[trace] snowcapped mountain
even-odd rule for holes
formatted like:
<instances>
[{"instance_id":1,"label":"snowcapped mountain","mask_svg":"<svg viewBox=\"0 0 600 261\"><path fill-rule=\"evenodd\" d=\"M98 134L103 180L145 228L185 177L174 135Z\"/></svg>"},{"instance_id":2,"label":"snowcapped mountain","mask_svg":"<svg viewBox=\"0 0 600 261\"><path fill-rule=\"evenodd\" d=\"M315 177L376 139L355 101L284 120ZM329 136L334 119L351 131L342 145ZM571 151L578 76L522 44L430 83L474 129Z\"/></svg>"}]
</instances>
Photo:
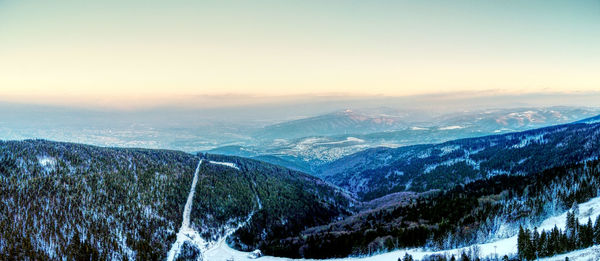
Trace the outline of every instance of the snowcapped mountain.
<instances>
[{"instance_id":1,"label":"snowcapped mountain","mask_svg":"<svg viewBox=\"0 0 600 261\"><path fill-rule=\"evenodd\" d=\"M599 114L600 110L595 108L565 107L520 108L472 111L466 111L435 116L417 112L388 110L345 111L268 126L257 133L255 142L218 147L208 152L247 157L257 157L262 160L294 169L314 173L315 167L328 163L357 152L376 147L397 147L428 143L438 143L458 139L513 132L572 122Z\"/></svg>"},{"instance_id":2,"label":"snowcapped mountain","mask_svg":"<svg viewBox=\"0 0 600 261\"><path fill-rule=\"evenodd\" d=\"M267 126L258 132L257 137L262 138L276 139L279 138L296 138L314 136L323 136L345 134L357 134L392 130L406 127L408 119L414 117L410 113L404 112L397 112L393 115L381 113L378 111L355 111L347 108L346 110L312 117L289 121Z\"/></svg>"},{"instance_id":3,"label":"snowcapped mountain","mask_svg":"<svg viewBox=\"0 0 600 261\"><path fill-rule=\"evenodd\" d=\"M451 114L439 116L435 120L439 122L443 122L447 125L459 126L463 128L468 128L471 126L477 126L480 128L486 127L490 130L493 129L499 132L514 131L534 128L573 122L583 118L589 117L598 114L598 110L593 108L577 107L566 107L526 108L504 109L498 109L468 112L460 114Z\"/></svg>"}]
</instances>

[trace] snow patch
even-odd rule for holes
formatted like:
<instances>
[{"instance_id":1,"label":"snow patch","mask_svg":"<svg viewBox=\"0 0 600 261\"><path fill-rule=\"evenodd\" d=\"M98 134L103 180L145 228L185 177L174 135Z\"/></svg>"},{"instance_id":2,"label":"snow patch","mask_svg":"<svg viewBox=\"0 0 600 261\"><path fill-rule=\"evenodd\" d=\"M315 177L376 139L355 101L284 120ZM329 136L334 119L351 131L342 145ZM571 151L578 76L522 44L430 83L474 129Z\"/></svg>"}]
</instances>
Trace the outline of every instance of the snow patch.
<instances>
[{"instance_id":1,"label":"snow patch","mask_svg":"<svg viewBox=\"0 0 600 261\"><path fill-rule=\"evenodd\" d=\"M56 169L57 161L55 158L48 156L44 155L44 156L37 156L38 162L46 172L50 172L55 170Z\"/></svg>"},{"instance_id":2,"label":"snow patch","mask_svg":"<svg viewBox=\"0 0 600 261\"><path fill-rule=\"evenodd\" d=\"M229 167L233 168L237 170L241 170L240 169L235 163L227 162L211 161L208 162L211 164L215 164Z\"/></svg>"},{"instance_id":3,"label":"snow patch","mask_svg":"<svg viewBox=\"0 0 600 261\"><path fill-rule=\"evenodd\" d=\"M451 126L441 127L437 130L449 130L462 129L465 127L457 125L453 125Z\"/></svg>"},{"instance_id":4,"label":"snow patch","mask_svg":"<svg viewBox=\"0 0 600 261\"><path fill-rule=\"evenodd\" d=\"M475 161L468 157L468 154L467 156L458 158L450 159L442 162L429 165L427 165L423 171L424 174L427 174L431 172L440 166L451 166L461 162L463 162L466 164L471 166L475 169L479 169L480 167L480 163Z\"/></svg>"},{"instance_id":5,"label":"snow patch","mask_svg":"<svg viewBox=\"0 0 600 261\"><path fill-rule=\"evenodd\" d=\"M417 155L417 159L418 158L422 159L427 158L431 156L431 151L429 148L428 150L422 151Z\"/></svg>"},{"instance_id":6,"label":"snow patch","mask_svg":"<svg viewBox=\"0 0 600 261\"><path fill-rule=\"evenodd\" d=\"M392 170L394 171L388 171L388 173L384 176L387 178L388 178L393 175L396 176L403 176L405 173L402 171L396 170Z\"/></svg>"},{"instance_id":7,"label":"snow patch","mask_svg":"<svg viewBox=\"0 0 600 261\"><path fill-rule=\"evenodd\" d=\"M332 145L348 143L353 142L360 143L364 143L365 141L365 140L353 137L347 137L345 140L328 142L314 143L314 145Z\"/></svg>"},{"instance_id":8,"label":"snow patch","mask_svg":"<svg viewBox=\"0 0 600 261\"><path fill-rule=\"evenodd\" d=\"M440 148L441 152L442 151L439 155L440 157L448 154L461 148L457 145L452 145L450 146L445 146Z\"/></svg>"},{"instance_id":9,"label":"snow patch","mask_svg":"<svg viewBox=\"0 0 600 261\"><path fill-rule=\"evenodd\" d=\"M540 144L544 144L547 142L544 138L545 133L541 133L543 134L540 134L532 136L526 136L522 139L521 140L519 144L516 144L511 147L513 148L523 148L530 144L536 143Z\"/></svg>"}]
</instances>

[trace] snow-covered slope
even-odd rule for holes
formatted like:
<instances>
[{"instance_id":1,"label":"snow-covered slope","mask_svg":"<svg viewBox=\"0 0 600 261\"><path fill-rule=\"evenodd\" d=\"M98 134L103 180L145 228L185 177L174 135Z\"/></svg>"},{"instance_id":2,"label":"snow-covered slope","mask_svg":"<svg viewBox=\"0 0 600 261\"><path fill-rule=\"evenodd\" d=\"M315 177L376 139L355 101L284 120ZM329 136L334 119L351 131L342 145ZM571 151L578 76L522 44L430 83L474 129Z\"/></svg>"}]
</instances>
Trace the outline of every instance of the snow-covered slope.
<instances>
[{"instance_id":1,"label":"snow-covered slope","mask_svg":"<svg viewBox=\"0 0 600 261\"><path fill-rule=\"evenodd\" d=\"M194 174L194 176L189 194L186 203L184 207L183 219L181 227L178 232L176 236L176 242L172 246L167 255L167 261L172 261L179 256L179 253L182 247L185 242L190 242L202 252L206 247L207 242L201 237L197 231L190 227L190 215L194 196L198 179L199 170L203 161L202 158L199 162Z\"/></svg>"},{"instance_id":2,"label":"snow-covered slope","mask_svg":"<svg viewBox=\"0 0 600 261\"><path fill-rule=\"evenodd\" d=\"M578 250L571 252L550 257L544 258L539 259L539 261L564 261L568 257L570 261L595 261L600 260L600 246L596 245L585 249Z\"/></svg>"},{"instance_id":3,"label":"snow-covered slope","mask_svg":"<svg viewBox=\"0 0 600 261\"><path fill-rule=\"evenodd\" d=\"M225 166L233 168L237 170L240 170L235 163L228 162L224 162L214 161L210 160L212 161L209 161L209 163L214 164Z\"/></svg>"},{"instance_id":4,"label":"snow-covered slope","mask_svg":"<svg viewBox=\"0 0 600 261\"><path fill-rule=\"evenodd\" d=\"M440 251L430 251L419 248L398 250L386 253L365 257L356 257L329 259L326 260L340 260L349 261L353 260L362 261L383 261L396 260L407 253L412 255L415 259L421 259L426 256L436 254L444 254L457 256L464 252L477 248L481 257L493 257L497 254L500 258L505 255L512 256L516 255L517 251L517 235L511 237L491 242L455 249ZM233 259L237 261L252 260L250 253L235 250L224 244L223 243L206 255L207 259L213 261L225 261ZM579 219L580 223L584 223L591 217L593 221L600 213L600 197L597 197L579 205ZM572 260L580 260L576 258L592 258L594 261L593 257L599 256L600 250L599 246L594 247L565 254L542 260L563 260L566 255ZM550 217L544 220L537 229L539 230L549 230L556 226L560 229L564 229L567 212L565 212L560 215ZM273 261L298 260L294 259L266 256L259 259L265 261ZM580 259L584 261L589 259Z\"/></svg>"}]
</instances>

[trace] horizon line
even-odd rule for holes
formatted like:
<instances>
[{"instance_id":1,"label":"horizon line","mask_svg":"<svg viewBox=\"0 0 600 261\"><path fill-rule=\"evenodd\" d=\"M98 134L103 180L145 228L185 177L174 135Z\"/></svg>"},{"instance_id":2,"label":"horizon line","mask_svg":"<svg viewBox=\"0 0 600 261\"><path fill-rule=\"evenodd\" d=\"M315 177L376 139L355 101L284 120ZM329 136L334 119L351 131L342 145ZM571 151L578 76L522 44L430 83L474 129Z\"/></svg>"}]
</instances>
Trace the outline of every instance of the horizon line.
<instances>
[{"instance_id":1,"label":"horizon line","mask_svg":"<svg viewBox=\"0 0 600 261\"><path fill-rule=\"evenodd\" d=\"M497 97L529 97L537 95L541 97L565 95L570 96L600 96L600 91L587 90L583 91L532 91L520 92L496 89L487 90L434 92L428 93L400 95L378 94L367 94L336 92L285 94L226 93L182 95L171 95L167 97L163 95L143 96L122 96L116 95L102 98L102 97L91 98L80 95L74 95L68 98L63 95L59 95L48 97L48 95L33 96L29 95L13 96L9 98L0 96L0 104L11 105L65 108L76 108L98 110L132 111L165 108L197 109L204 108L230 108L250 106L258 106L283 104L291 102L300 104L308 102L329 101L350 101L421 98L449 100L459 99Z\"/></svg>"}]
</instances>

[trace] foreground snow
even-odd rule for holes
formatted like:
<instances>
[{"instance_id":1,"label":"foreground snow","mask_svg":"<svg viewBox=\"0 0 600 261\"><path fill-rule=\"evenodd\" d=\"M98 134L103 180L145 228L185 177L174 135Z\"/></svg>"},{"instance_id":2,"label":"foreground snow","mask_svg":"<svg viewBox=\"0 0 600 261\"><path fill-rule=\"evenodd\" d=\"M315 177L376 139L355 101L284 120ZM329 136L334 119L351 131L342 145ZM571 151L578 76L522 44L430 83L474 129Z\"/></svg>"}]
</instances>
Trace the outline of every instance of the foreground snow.
<instances>
[{"instance_id":1,"label":"foreground snow","mask_svg":"<svg viewBox=\"0 0 600 261\"><path fill-rule=\"evenodd\" d=\"M413 249L397 250L391 252L365 257L356 257L327 259L330 260L339 260L350 261L354 260L361 261L394 261L408 253L417 259L421 259L425 256L434 254L459 255L463 252L468 252L470 247L461 248L441 251L428 251L424 249L417 248ZM496 256L501 257L505 255L516 255L517 251L517 235L512 237L492 242L477 245L481 257L492 257ZM249 252L243 252L231 248L226 244L221 243L205 255L208 261L226 261L233 260L237 261L252 260ZM540 259L542 260L564 260L567 255L572 260L600 260L600 246L595 246L590 248L556 256L551 258ZM600 214L600 197L597 197L579 205L579 219L580 223L585 223L589 217L593 220ZM539 232L543 229L548 231L556 225L560 229L564 229L567 211L562 214L545 219L538 228ZM295 260L287 258L265 256L258 259L262 261L274 261Z\"/></svg>"},{"instance_id":2,"label":"foreground snow","mask_svg":"<svg viewBox=\"0 0 600 261\"><path fill-rule=\"evenodd\" d=\"M586 261L590 260L595 261L600 260L600 246L596 245L589 248L579 250L551 257L538 259L541 261L564 261L567 256L570 261L579 261L577 260Z\"/></svg>"}]
</instances>

